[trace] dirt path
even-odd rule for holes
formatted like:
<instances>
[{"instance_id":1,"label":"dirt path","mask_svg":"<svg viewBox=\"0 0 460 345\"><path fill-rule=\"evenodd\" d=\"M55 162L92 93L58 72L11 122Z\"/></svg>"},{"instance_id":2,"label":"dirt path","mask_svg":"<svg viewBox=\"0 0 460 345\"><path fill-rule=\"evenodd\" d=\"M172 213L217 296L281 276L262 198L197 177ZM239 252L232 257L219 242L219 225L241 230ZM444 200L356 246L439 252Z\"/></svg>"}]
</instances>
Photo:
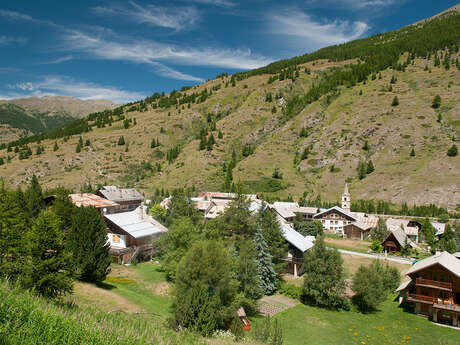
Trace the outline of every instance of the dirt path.
<instances>
[{"instance_id":1,"label":"dirt path","mask_svg":"<svg viewBox=\"0 0 460 345\"><path fill-rule=\"evenodd\" d=\"M293 307L301 303L297 300L279 294L275 294L275 295L263 297L259 302L259 309L261 314L265 316L272 316L282 311Z\"/></svg>"}]
</instances>

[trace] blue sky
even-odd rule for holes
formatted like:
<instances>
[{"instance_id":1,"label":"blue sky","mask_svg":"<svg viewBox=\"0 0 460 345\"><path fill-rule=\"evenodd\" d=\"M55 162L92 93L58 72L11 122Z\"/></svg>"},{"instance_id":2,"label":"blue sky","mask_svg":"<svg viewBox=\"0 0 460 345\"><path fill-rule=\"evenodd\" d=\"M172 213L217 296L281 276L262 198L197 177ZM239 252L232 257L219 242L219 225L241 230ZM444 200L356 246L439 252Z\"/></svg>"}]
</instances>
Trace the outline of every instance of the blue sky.
<instances>
[{"instance_id":1,"label":"blue sky","mask_svg":"<svg viewBox=\"0 0 460 345\"><path fill-rule=\"evenodd\" d=\"M223 72L231 73L263 66L270 62L310 52L322 47L395 29L440 12L456 4L460 0L308 0L304 1L292 0L171 0L167 1L125 0L98 1L4 0L0 4L0 99L6 99L31 96L65 95L88 99L109 99L118 103L136 100L156 92L167 91L186 85L193 85L212 78Z\"/></svg>"}]
</instances>

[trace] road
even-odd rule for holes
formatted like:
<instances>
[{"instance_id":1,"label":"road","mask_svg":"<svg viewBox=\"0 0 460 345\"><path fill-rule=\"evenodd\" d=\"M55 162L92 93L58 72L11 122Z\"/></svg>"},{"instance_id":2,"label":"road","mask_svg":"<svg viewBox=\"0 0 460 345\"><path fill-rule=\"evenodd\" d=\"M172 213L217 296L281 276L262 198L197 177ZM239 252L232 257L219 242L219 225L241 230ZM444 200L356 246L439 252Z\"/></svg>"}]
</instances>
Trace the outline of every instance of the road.
<instances>
[{"instance_id":1,"label":"road","mask_svg":"<svg viewBox=\"0 0 460 345\"><path fill-rule=\"evenodd\" d=\"M404 264L412 265L413 261L413 259L409 259L391 256L388 256L376 254L371 254L363 253L352 251L340 249L337 250L340 252L346 254L357 256L376 259L385 260L391 261Z\"/></svg>"}]
</instances>

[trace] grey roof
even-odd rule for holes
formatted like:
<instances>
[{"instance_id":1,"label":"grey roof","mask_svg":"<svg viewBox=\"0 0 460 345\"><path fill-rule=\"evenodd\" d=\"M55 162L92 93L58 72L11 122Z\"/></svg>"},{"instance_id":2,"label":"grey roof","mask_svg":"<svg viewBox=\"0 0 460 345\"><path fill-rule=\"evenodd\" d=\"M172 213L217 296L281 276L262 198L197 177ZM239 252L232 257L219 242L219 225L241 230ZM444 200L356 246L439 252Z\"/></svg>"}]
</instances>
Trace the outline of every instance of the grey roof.
<instances>
[{"instance_id":1,"label":"grey roof","mask_svg":"<svg viewBox=\"0 0 460 345\"><path fill-rule=\"evenodd\" d=\"M435 255L417 262L408 270L406 274L408 275L419 271L434 265L438 264L440 265L460 278L460 261L453 255L445 251Z\"/></svg>"},{"instance_id":2,"label":"grey roof","mask_svg":"<svg viewBox=\"0 0 460 345\"><path fill-rule=\"evenodd\" d=\"M431 221L431 225L436 229L436 234L434 235L438 236L443 234L445 230L446 224L444 223L442 223Z\"/></svg>"},{"instance_id":3,"label":"grey roof","mask_svg":"<svg viewBox=\"0 0 460 345\"><path fill-rule=\"evenodd\" d=\"M129 212L125 212L121 213L109 214L104 215L105 218L116 225L130 235L135 238L140 238L150 236L157 234L164 233L164 229L160 226L152 223L142 217L138 211L133 211Z\"/></svg>"},{"instance_id":4,"label":"grey roof","mask_svg":"<svg viewBox=\"0 0 460 345\"><path fill-rule=\"evenodd\" d=\"M133 188L120 188L116 186L105 186L98 191L107 199L115 202L126 201L133 201L137 200L144 201L144 196L140 192Z\"/></svg>"},{"instance_id":5,"label":"grey roof","mask_svg":"<svg viewBox=\"0 0 460 345\"><path fill-rule=\"evenodd\" d=\"M403 229L398 227L394 227L396 228L391 229L390 233L384 241L392 234L393 234L396 239L401 246L405 246L406 242L406 238L407 239L407 243L413 248L416 248L417 246L413 241L409 239Z\"/></svg>"},{"instance_id":6,"label":"grey roof","mask_svg":"<svg viewBox=\"0 0 460 345\"><path fill-rule=\"evenodd\" d=\"M407 280L409 281L406 281L400 284L400 285L395 291L397 292L405 290L413 281L411 280Z\"/></svg>"},{"instance_id":7,"label":"grey roof","mask_svg":"<svg viewBox=\"0 0 460 345\"><path fill-rule=\"evenodd\" d=\"M369 224L366 224L360 221L356 221L356 222L351 223L344 226L347 227L353 225L364 231L371 229L373 227Z\"/></svg>"},{"instance_id":8,"label":"grey roof","mask_svg":"<svg viewBox=\"0 0 460 345\"><path fill-rule=\"evenodd\" d=\"M346 211L340 207L336 206L330 208L329 209L323 210L316 214L314 217L315 218L323 214L333 210L343 214L355 220L357 220L357 218L353 215Z\"/></svg>"},{"instance_id":9,"label":"grey roof","mask_svg":"<svg viewBox=\"0 0 460 345\"><path fill-rule=\"evenodd\" d=\"M313 247L313 242L302 235L293 229L293 228L286 224L281 224L282 228L283 235L286 240L287 241L302 252L304 252Z\"/></svg>"}]
</instances>

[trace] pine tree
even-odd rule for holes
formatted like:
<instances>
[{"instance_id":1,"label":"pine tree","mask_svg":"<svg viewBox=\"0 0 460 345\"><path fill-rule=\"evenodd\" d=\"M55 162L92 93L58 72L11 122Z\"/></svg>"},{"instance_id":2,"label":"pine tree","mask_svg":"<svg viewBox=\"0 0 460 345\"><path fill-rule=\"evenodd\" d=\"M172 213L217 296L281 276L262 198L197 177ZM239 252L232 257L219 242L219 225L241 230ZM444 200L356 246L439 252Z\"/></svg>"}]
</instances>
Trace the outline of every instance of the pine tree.
<instances>
[{"instance_id":1,"label":"pine tree","mask_svg":"<svg viewBox=\"0 0 460 345\"><path fill-rule=\"evenodd\" d=\"M413 147L410 152L410 157L415 157L416 153L415 155L415 151Z\"/></svg>"},{"instance_id":2,"label":"pine tree","mask_svg":"<svg viewBox=\"0 0 460 345\"><path fill-rule=\"evenodd\" d=\"M366 173L369 174L370 174L375 170L372 160L370 160L367 165Z\"/></svg>"},{"instance_id":3,"label":"pine tree","mask_svg":"<svg viewBox=\"0 0 460 345\"><path fill-rule=\"evenodd\" d=\"M90 139L86 139L85 144L85 146L90 146L91 142L90 144Z\"/></svg>"},{"instance_id":4,"label":"pine tree","mask_svg":"<svg viewBox=\"0 0 460 345\"><path fill-rule=\"evenodd\" d=\"M3 157L0 157L0 165L1 167L4 163L4 161Z\"/></svg>"},{"instance_id":5,"label":"pine tree","mask_svg":"<svg viewBox=\"0 0 460 345\"><path fill-rule=\"evenodd\" d=\"M254 243L248 241L241 242L236 263L236 274L239 285L239 292L243 293L244 296L253 300L259 299L264 292L264 291L261 287L261 281L259 275L259 264L257 260L257 254Z\"/></svg>"},{"instance_id":6,"label":"pine tree","mask_svg":"<svg viewBox=\"0 0 460 345\"><path fill-rule=\"evenodd\" d=\"M395 96L392 102L392 106L394 106L394 107L399 105L399 100L397 96Z\"/></svg>"},{"instance_id":7,"label":"pine tree","mask_svg":"<svg viewBox=\"0 0 460 345\"><path fill-rule=\"evenodd\" d=\"M123 136L120 136L117 143L119 146L125 145L125 140Z\"/></svg>"},{"instance_id":8,"label":"pine tree","mask_svg":"<svg viewBox=\"0 0 460 345\"><path fill-rule=\"evenodd\" d=\"M210 151L212 150L215 143L215 139L212 133L211 133L207 142L207 150Z\"/></svg>"},{"instance_id":9,"label":"pine tree","mask_svg":"<svg viewBox=\"0 0 460 345\"><path fill-rule=\"evenodd\" d=\"M364 162L359 162L358 165L358 169L357 167L358 172L358 176L360 180L364 179L366 177L367 171L367 164Z\"/></svg>"},{"instance_id":10,"label":"pine tree","mask_svg":"<svg viewBox=\"0 0 460 345\"><path fill-rule=\"evenodd\" d=\"M0 275L0 280L8 277L11 281L15 281L23 274L24 266L24 259L26 256L26 247L25 236L28 229L27 222L28 215L24 211L24 199L17 193L11 191L7 191L0 185Z\"/></svg>"},{"instance_id":11,"label":"pine tree","mask_svg":"<svg viewBox=\"0 0 460 345\"><path fill-rule=\"evenodd\" d=\"M366 140L362 148L364 149L362 150L369 151L370 147L370 146L367 140Z\"/></svg>"},{"instance_id":12,"label":"pine tree","mask_svg":"<svg viewBox=\"0 0 460 345\"><path fill-rule=\"evenodd\" d=\"M27 205L27 210L30 218L35 218L45 206L43 196L42 189L35 174L33 176L31 182L29 186L25 192L25 198Z\"/></svg>"},{"instance_id":13,"label":"pine tree","mask_svg":"<svg viewBox=\"0 0 460 345\"><path fill-rule=\"evenodd\" d=\"M219 130L218 133L218 139L222 139L223 138L223 134L221 130Z\"/></svg>"},{"instance_id":14,"label":"pine tree","mask_svg":"<svg viewBox=\"0 0 460 345\"><path fill-rule=\"evenodd\" d=\"M397 80L398 79L394 76L396 75L393 75L390 82L392 84L396 84Z\"/></svg>"},{"instance_id":15,"label":"pine tree","mask_svg":"<svg viewBox=\"0 0 460 345\"><path fill-rule=\"evenodd\" d=\"M110 245L107 241L107 236L106 225L99 211L93 207L82 207L74 210L72 220L72 224L67 237L66 245L68 249L72 254L78 278L84 281L98 283L104 281L110 270L109 268L111 261L109 250Z\"/></svg>"},{"instance_id":16,"label":"pine tree","mask_svg":"<svg viewBox=\"0 0 460 345\"><path fill-rule=\"evenodd\" d=\"M268 295L273 294L276 290L277 277L272 259L272 255L269 253L267 245L263 236L260 227L256 232L254 237L255 249L257 253L257 258L258 268L260 283L260 287L263 294Z\"/></svg>"},{"instance_id":17,"label":"pine tree","mask_svg":"<svg viewBox=\"0 0 460 345\"><path fill-rule=\"evenodd\" d=\"M205 149L207 145L207 141L205 136L201 136L199 146L199 150L203 150Z\"/></svg>"},{"instance_id":18,"label":"pine tree","mask_svg":"<svg viewBox=\"0 0 460 345\"><path fill-rule=\"evenodd\" d=\"M59 148L57 142L54 143L53 151L56 152Z\"/></svg>"},{"instance_id":19,"label":"pine tree","mask_svg":"<svg viewBox=\"0 0 460 345\"><path fill-rule=\"evenodd\" d=\"M38 145L36 149L36 155L41 155L42 151L42 149L40 145Z\"/></svg>"},{"instance_id":20,"label":"pine tree","mask_svg":"<svg viewBox=\"0 0 460 345\"><path fill-rule=\"evenodd\" d=\"M450 225L451 224L447 224L444 232L438 244L439 249L442 251L446 251L452 254L456 252L458 248L457 247L457 243L455 239L455 234Z\"/></svg>"},{"instance_id":21,"label":"pine tree","mask_svg":"<svg viewBox=\"0 0 460 345\"><path fill-rule=\"evenodd\" d=\"M447 155L450 157L454 157L458 155L458 149L456 145L454 143L449 149L447 152Z\"/></svg>"},{"instance_id":22,"label":"pine tree","mask_svg":"<svg viewBox=\"0 0 460 345\"><path fill-rule=\"evenodd\" d=\"M432 108L437 109L441 106L442 99L441 99L440 95L436 95L433 100L432 107Z\"/></svg>"},{"instance_id":23,"label":"pine tree","mask_svg":"<svg viewBox=\"0 0 460 345\"><path fill-rule=\"evenodd\" d=\"M82 136L80 136L78 141L78 145L81 147L83 147L83 141Z\"/></svg>"},{"instance_id":24,"label":"pine tree","mask_svg":"<svg viewBox=\"0 0 460 345\"><path fill-rule=\"evenodd\" d=\"M81 152L81 148L80 144L77 144L75 151L76 153L80 153Z\"/></svg>"},{"instance_id":25,"label":"pine tree","mask_svg":"<svg viewBox=\"0 0 460 345\"><path fill-rule=\"evenodd\" d=\"M58 217L51 211L42 211L38 216L35 221L28 236L28 249L29 253L28 264L23 279L23 283L26 288L32 288L41 295L52 298L71 292L73 285L72 279L71 258L69 254L64 251L64 233L60 228L60 222Z\"/></svg>"}]
</instances>

